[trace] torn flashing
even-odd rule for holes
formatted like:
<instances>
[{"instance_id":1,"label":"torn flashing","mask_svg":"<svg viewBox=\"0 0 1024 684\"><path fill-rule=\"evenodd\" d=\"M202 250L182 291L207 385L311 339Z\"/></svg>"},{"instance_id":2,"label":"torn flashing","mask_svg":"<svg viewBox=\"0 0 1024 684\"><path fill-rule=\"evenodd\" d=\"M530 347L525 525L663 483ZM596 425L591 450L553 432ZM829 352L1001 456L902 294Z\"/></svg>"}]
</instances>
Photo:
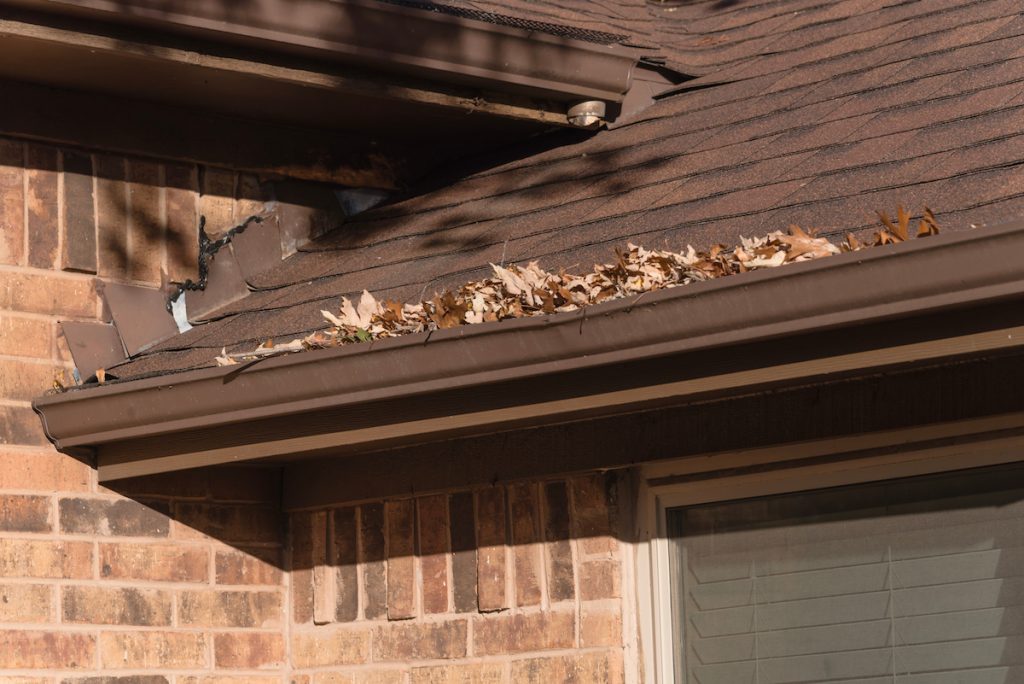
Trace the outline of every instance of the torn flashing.
<instances>
[{"instance_id":1,"label":"torn flashing","mask_svg":"<svg viewBox=\"0 0 1024 684\"><path fill-rule=\"evenodd\" d=\"M242 233L251 225L262 223L266 217L262 215L251 215L241 223L230 229L216 240L212 240L205 231L206 221L205 215L200 215L198 231L199 239L198 262L198 273L197 280L187 279L183 282L170 284L176 288L169 297L166 306L168 312L173 312L174 305L184 292L205 290L208 284L211 260L221 249L229 245L235 235Z\"/></svg>"}]
</instances>

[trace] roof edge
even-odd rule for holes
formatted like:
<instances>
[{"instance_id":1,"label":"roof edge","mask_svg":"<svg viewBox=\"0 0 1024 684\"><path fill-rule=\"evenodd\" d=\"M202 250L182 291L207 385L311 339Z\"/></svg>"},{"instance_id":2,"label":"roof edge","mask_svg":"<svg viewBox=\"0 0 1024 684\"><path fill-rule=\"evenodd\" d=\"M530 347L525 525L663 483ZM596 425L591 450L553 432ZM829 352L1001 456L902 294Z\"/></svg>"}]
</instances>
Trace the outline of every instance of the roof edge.
<instances>
[{"instance_id":1,"label":"roof edge","mask_svg":"<svg viewBox=\"0 0 1024 684\"><path fill-rule=\"evenodd\" d=\"M1024 220L1004 226L942 236L664 290L563 314L470 326L333 349L314 351L252 363L83 389L37 399L34 403L50 439L60 450L98 450L109 479L126 470L103 460L104 448L145 439L223 429L256 421L364 406L369 403L423 397L458 390L483 396L498 383L579 371L594 375L621 364L946 311L1024 297L1024 275L1012 256L1024 252ZM442 403L434 416L375 415L349 427L327 424L317 430L343 444L375 441L385 432L427 433L451 428L457 420ZM902 355L849 356L844 369L1022 345L1024 336L997 332L933 348L906 347ZM212 462L246 460L300 451L313 443L289 441L290 435L254 435L251 442L276 443L273 448L211 452ZM692 382L657 388L634 388L625 394L613 392L587 405L622 410L655 396L686 395L697 388ZM519 406L516 421L538 421L579 408L558 402L533 401L528 411ZM132 469L132 474L192 467L171 459ZM499 424L510 417L481 411L474 425ZM729 379L734 388L759 382L757 373ZM180 450L194 452L198 447L184 438ZM593 388L580 388L580 395L597 396Z\"/></svg>"},{"instance_id":2,"label":"roof edge","mask_svg":"<svg viewBox=\"0 0 1024 684\"><path fill-rule=\"evenodd\" d=\"M190 39L199 38L245 48L313 58L439 82L558 100L600 99L619 103L629 88L632 71L643 52L619 43L600 43L567 36L552 35L536 27L494 23L467 16L423 9L414 3L393 3L370 0L302 0L299 7L293 0L269 0L251 8L225 9L210 4L165 0L131 0L125 3L108 0L17 0L12 4L37 12L141 30L148 29L163 31Z\"/></svg>"}]
</instances>

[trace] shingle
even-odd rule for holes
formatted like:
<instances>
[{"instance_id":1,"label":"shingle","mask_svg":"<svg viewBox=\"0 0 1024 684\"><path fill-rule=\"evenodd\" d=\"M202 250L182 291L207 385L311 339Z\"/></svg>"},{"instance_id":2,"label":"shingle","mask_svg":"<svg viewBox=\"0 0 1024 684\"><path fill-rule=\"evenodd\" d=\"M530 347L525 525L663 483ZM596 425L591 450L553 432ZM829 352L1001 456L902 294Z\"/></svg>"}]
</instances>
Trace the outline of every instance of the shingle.
<instances>
[{"instance_id":1,"label":"shingle","mask_svg":"<svg viewBox=\"0 0 1024 684\"><path fill-rule=\"evenodd\" d=\"M1024 212L1024 43L1024 20L1018 0L953 0L944 3L877 0L706 0L668 8L641 2L562 0L496 2L472 0L472 6L544 20L628 33L659 46L665 55L734 82L666 97L626 126L592 135L566 131L542 137L519 150L510 148L462 162L400 202L367 212L259 277L254 284L271 289L254 293L220 312L226 316L178 336L121 367L123 374L162 373L211 363L221 348L244 350L268 338L284 341L321 327L320 308L337 306L339 298L366 289L407 302L488 274L488 263L540 258L546 267L589 267L629 240L652 247L702 247L796 225L822 228L829 236L867 230L878 221L874 211L931 206L944 228L959 229L978 222L1005 220Z\"/></svg>"}]
</instances>

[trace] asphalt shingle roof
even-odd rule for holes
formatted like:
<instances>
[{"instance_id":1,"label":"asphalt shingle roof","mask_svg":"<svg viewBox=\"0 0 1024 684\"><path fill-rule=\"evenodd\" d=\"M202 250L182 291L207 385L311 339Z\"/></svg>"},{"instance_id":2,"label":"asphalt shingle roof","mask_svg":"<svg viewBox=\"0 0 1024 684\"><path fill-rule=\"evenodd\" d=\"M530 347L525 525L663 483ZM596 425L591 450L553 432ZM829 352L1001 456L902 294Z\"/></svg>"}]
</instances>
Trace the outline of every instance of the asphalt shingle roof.
<instances>
[{"instance_id":1,"label":"asphalt shingle roof","mask_svg":"<svg viewBox=\"0 0 1024 684\"><path fill-rule=\"evenodd\" d=\"M512 2L473 1L461 3L485 10L630 35L639 42L659 47L675 67L703 75L622 126L590 136L568 131L553 133L530 150L510 150L505 158L468 160L477 171L458 175L421 193L361 215L252 282L255 292L220 312L220 318L167 341L111 372L123 377L208 366L221 350L249 350L265 339L287 340L324 327L321 308L336 308L340 297L368 289L380 298L411 300L486 274L488 263L539 261L548 269L607 261L615 248L629 240L651 248L734 244L740 235L760 235L795 223L834 236L871 229L877 209L931 207L945 230L1014 219L1024 214L1024 12L1020 0L707 0L700 2L649 4L639 0Z\"/></svg>"}]
</instances>

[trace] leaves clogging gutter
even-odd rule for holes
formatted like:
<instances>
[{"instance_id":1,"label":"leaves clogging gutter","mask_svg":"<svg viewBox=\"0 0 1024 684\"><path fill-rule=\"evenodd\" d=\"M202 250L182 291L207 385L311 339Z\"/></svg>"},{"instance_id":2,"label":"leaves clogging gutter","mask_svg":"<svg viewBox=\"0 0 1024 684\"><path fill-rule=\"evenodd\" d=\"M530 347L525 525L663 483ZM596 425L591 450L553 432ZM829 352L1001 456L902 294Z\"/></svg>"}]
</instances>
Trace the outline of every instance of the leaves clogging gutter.
<instances>
[{"instance_id":1,"label":"leaves clogging gutter","mask_svg":"<svg viewBox=\"0 0 1024 684\"><path fill-rule=\"evenodd\" d=\"M1024 328L987 331L983 340L962 337L952 320L979 322L970 312L995 305L1012 314L1024 297L1024 276L1018 258L1024 251L1024 220L1012 224L850 253L634 296L559 314L471 325L271 358L254 365L243 364L83 389L38 399L34 405L52 442L61 450L96 459L102 480L222 463L294 455L314 450L367 449L394 439L422 441L450 430L455 421L473 422L466 430L483 431L543 424L599 407L603 414L635 410L634 399L608 386L609 371L645 362L653 373L629 380L639 392L686 402L691 390L684 388L666 396L658 386L669 368L698 374L702 388L716 385L716 370L688 365L694 355L713 352L724 359L739 345L776 344L810 334L928 317L939 324L921 332L929 359L955 359L956 355L1014 351L1024 343ZM844 359L848 372L873 372L894 359L883 338L871 338L871 348ZM826 349L805 348L808 354L797 369L803 379L834 372ZM744 378L728 377L727 393L744 392ZM918 347L900 352L907 363L920 361ZM511 383L530 390L510 398L505 389ZM572 394L567 402L551 404L549 396ZM955 310L964 312L954 319L942 315ZM767 363L755 355L742 362ZM577 379L565 384L566 372Z\"/></svg>"},{"instance_id":2,"label":"leaves clogging gutter","mask_svg":"<svg viewBox=\"0 0 1024 684\"><path fill-rule=\"evenodd\" d=\"M534 261L524 267L492 265L493 278L467 283L456 291L446 291L418 304L404 304L394 301L378 302L368 291L354 304L343 296L339 312L321 311L331 326L302 338L280 343L269 340L254 350L232 353L223 350L215 361L221 366L314 349L322 349L467 325L574 311L604 302L767 268L831 256L938 234L940 229L932 210L925 208L914 233L911 229L911 217L900 205L895 221L883 212L878 212L882 226L867 243L859 241L850 233L840 247L793 224L786 235L778 231L754 240L742 238L742 245L729 249L719 244L704 252L689 246L686 252L648 250L630 243L626 252L616 250L616 262L594 266L593 272L583 275L547 272Z\"/></svg>"}]
</instances>

